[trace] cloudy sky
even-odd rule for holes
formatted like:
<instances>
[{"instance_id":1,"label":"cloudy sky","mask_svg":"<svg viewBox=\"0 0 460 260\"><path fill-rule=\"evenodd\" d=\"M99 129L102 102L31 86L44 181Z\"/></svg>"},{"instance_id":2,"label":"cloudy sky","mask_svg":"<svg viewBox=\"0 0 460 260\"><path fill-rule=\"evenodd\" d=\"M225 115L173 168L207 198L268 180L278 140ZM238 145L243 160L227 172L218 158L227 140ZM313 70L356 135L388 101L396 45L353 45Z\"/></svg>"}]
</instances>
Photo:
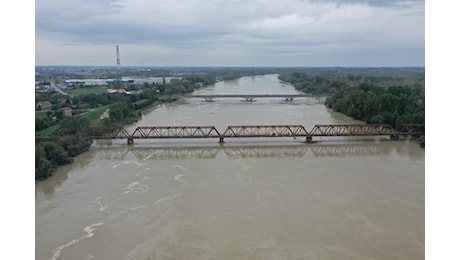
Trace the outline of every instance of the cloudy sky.
<instances>
[{"instance_id":1,"label":"cloudy sky","mask_svg":"<svg viewBox=\"0 0 460 260\"><path fill-rule=\"evenodd\" d=\"M116 65L116 45L120 48L121 65L160 66L425 66L425 0L96 0L35 0L35 65Z\"/></svg>"}]
</instances>

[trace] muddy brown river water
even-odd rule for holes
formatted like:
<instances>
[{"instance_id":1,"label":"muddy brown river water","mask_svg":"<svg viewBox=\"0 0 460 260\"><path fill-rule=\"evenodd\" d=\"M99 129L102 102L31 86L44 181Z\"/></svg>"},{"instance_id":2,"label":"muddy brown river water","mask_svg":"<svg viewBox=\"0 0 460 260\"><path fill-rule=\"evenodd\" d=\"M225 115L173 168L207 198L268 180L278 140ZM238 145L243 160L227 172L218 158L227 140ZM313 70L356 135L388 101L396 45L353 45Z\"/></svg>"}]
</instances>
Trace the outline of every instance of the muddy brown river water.
<instances>
[{"instance_id":1,"label":"muddy brown river water","mask_svg":"<svg viewBox=\"0 0 460 260\"><path fill-rule=\"evenodd\" d=\"M35 201L35 259L424 259L425 240L425 151L413 140L391 140L387 136L361 138L317 138L315 144L306 144L302 140L291 138L247 139L229 139L222 145L215 139L187 140L135 140L134 145L127 145L125 140L95 141L89 151L77 157L74 163L59 168L53 177L36 184ZM145 112L142 120L126 128L131 131L137 126L182 125L213 125L221 132L229 125L301 124L309 131L315 124L363 123L325 108L323 98L297 98L292 103L277 98L257 99L253 102L244 102L238 99L224 98L208 102L198 99L186 99L157 107ZM224 82L199 90L194 94L291 94L296 92L292 86L278 82L277 75L265 75Z\"/></svg>"}]
</instances>

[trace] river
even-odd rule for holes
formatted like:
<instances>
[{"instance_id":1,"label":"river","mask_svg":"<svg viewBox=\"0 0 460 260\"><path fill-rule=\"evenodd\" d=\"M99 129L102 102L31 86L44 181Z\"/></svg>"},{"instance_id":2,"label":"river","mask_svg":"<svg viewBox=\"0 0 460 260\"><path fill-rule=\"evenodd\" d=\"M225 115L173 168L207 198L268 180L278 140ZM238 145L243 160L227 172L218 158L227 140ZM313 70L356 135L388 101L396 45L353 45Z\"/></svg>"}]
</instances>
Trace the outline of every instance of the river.
<instances>
[{"instance_id":1,"label":"river","mask_svg":"<svg viewBox=\"0 0 460 260\"><path fill-rule=\"evenodd\" d=\"M36 183L35 202L35 259L424 259L425 247L425 151L413 140L391 140L388 136L378 137L317 137L314 144L308 144L298 138L240 139L226 139L222 146L217 139L179 140L148 140L136 139L133 145L127 145L126 140L95 141L89 151L76 157L74 163L62 167L49 179ZM316 124L363 123L330 110L323 105L323 97L296 98L290 102L275 98L257 99L251 103L228 97L208 102L198 99L186 99L157 107L145 112L142 119L134 125L126 127L130 133L137 126L188 125L214 126L222 133L229 125L303 125L308 132ZM198 90L194 94L289 94L298 93L292 86L279 82L276 75L264 75L217 83L213 86Z\"/></svg>"}]
</instances>

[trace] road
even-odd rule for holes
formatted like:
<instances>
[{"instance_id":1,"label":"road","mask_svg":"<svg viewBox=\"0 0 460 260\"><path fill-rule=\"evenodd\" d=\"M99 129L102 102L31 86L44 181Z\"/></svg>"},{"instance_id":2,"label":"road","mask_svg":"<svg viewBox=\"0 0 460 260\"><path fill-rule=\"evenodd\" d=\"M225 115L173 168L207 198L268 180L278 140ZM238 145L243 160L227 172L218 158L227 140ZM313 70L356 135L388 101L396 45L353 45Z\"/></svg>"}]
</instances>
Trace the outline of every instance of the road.
<instances>
[{"instance_id":1,"label":"road","mask_svg":"<svg viewBox=\"0 0 460 260\"><path fill-rule=\"evenodd\" d=\"M67 93L62 90L62 89L52 82L50 82L51 89L52 89L59 93L63 95L71 95Z\"/></svg>"}]
</instances>

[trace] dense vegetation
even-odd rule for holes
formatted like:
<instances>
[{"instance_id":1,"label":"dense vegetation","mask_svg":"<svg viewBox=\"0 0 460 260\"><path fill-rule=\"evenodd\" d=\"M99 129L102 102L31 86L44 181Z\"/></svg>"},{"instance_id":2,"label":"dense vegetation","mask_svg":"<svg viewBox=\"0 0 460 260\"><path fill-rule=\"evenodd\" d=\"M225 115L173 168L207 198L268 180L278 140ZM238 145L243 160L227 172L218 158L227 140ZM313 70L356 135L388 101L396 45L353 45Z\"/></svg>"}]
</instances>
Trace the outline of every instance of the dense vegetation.
<instances>
[{"instance_id":1,"label":"dense vegetation","mask_svg":"<svg viewBox=\"0 0 460 260\"><path fill-rule=\"evenodd\" d=\"M389 124L396 129L400 129L401 125L405 123L425 124L425 102L424 79L424 71L419 69L382 69L378 70L366 69L343 69L341 70L298 70L286 71L280 74L279 78L284 81L291 83L297 89L307 93L316 94L327 94L325 105L332 109L367 123L382 123ZM424 138L423 136L421 145L424 146Z\"/></svg>"},{"instance_id":2,"label":"dense vegetation","mask_svg":"<svg viewBox=\"0 0 460 260\"><path fill-rule=\"evenodd\" d=\"M424 94L421 85L407 86L392 86L388 88L384 88L364 83L357 87L353 87L334 91L331 96L327 98L325 104L336 111L343 113L352 117L366 122L379 124L384 123L392 125L395 129L399 129L402 123L416 123L423 124L425 119L424 106Z\"/></svg>"},{"instance_id":3,"label":"dense vegetation","mask_svg":"<svg viewBox=\"0 0 460 260\"><path fill-rule=\"evenodd\" d=\"M359 87L362 83L383 88L387 88L391 86L408 86L419 85L424 87L425 74L423 69L411 68L402 69L392 68L369 69L351 68L332 68L328 69L316 68L308 69L286 69L279 73L279 79L283 81L288 82L294 86L298 90L312 94L331 94L332 91L354 87Z\"/></svg>"},{"instance_id":4,"label":"dense vegetation","mask_svg":"<svg viewBox=\"0 0 460 260\"><path fill-rule=\"evenodd\" d=\"M44 179L52 175L57 166L66 164L72 162L74 157L79 154L88 150L92 142L90 138L79 133L78 129L89 126L88 120L82 117L74 117L76 118L65 119L59 122L59 131L56 132L55 136L43 141L36 141L35 150L35 179L40 180Z\"/></svg>"}]
</instances>

